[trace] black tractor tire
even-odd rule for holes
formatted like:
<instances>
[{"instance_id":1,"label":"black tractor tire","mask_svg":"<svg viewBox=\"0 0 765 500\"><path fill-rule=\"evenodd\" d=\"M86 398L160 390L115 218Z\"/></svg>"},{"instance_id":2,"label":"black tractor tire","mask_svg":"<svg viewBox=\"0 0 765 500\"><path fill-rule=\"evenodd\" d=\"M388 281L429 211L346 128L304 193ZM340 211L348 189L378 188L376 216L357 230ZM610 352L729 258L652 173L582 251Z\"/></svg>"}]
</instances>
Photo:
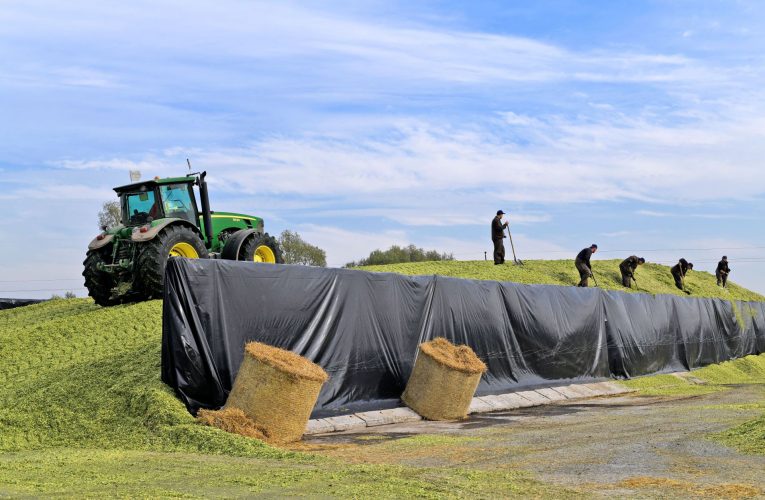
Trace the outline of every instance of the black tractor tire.
<instances>
[{"instance_id":1,"label":"black tractor tire","mask_svg":"<svg viewBox=\"0 0 765 500\"><path fill-rule=\"evenodd\" d=\"M99 263L105 262L105 258L111 251L111 244L106 247L94 250L89 250L83 263L84 269L82 274L84 278L85 286L88 290L89 294L98 305L106 307L118 304L120 301L111 297L113 288L115 284L112 275L106 272L100 271L97 267Z\"/></svg>"},{"instance_id":2,"label":"black tractor tire","mask_svg":"<svg viewBox=\"0 0 765 500\"><path fill-rule=\"evenodd\" d=\"M282 254L279 244L276 238L266 233L255 233L245 241L240 251L239 259L244 261L283 264L284 260ZM270 249L271 255L266 252L267 256L264 258L264 253L260 247L265 247Z\"/></svg>"},{"instance_id":3,"label":"black tractor tire","mask_svg":"<svg viewBox=\"0 0 765 500\"><path fill-rule=\"evenodd\" d=\"M200 236L190 228L179 224L173 224L166 227L148 242L144 243L136 262L135 274L138 287L146 299L161 298L164 285L165 269L172 249L177 254L179 246L184 246L187 251L186 258L209 258L209 254ZM192 256L195 252L196 257Z\"/></svg>"}]
</instances>

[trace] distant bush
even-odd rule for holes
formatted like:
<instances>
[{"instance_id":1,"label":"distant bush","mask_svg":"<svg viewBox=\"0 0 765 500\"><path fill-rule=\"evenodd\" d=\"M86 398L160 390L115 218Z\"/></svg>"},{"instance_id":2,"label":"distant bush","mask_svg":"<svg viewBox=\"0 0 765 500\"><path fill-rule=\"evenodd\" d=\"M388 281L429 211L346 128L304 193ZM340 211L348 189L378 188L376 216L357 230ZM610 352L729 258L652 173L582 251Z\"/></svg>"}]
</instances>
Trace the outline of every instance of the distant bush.
<instances>
[{"instance_id":1,"label":"distant bush","mask_svg":"<svg viewBox=\"0 0 765 500\"><path fill-rule=\"evenodd\" d=\"M69 299L73 299L77 298L77 295L72 291L66 291L63 297L57 294L53 294L50 299L51 300Z\"/></svg>"},{"instance_id":2,"label":"distant bush","mask_svg":"<svg viewBox=\"0 0 765 500\"><path fill-rule=\"evenodd\" d=\"M352 267L374 265L381 265L401 263L433 261L450 261L455 259L452 253L440 253L435 250L425 250L414 245L403 247L393 245L387 250L373 250L367 258L347 263L345 267Z\"/></svg>"},{"instance_id":3,"label":"distant bush","mask_svg":"<svg viewBox=\"0 0 765 500\"><path fill-rule=\"evenodd\" d=\"M307 242L296 232L286 230L281 233L279 238L279 242L285 263L290 264L308 265L313 266L326 267L326 252L322 249Z\"/></svg>"}]
</instances>

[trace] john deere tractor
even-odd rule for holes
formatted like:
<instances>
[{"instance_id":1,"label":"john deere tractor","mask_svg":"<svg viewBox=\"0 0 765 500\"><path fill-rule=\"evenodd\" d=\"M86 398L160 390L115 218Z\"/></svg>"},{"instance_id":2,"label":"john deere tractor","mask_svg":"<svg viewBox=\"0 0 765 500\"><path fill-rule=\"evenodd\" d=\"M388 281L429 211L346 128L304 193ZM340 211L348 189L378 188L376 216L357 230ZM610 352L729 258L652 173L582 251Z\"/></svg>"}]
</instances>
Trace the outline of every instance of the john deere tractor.
<instances>
[{"instance_id":1,"label":"john deere tractor","mask_svg":"<svg viewBox=\"0 0 765 500\"><path fill-rule=\"evenodd\" d=\"M268 263L283 263L281 252L276 239L264 232L263 219L253 216L227 212L212 212L210 208L205 172L189 174L185 177L166 178L134 183L114 188L121 200L121 225L106 229L89 243L83 274L90 295L98 305L108 306L120 303L162 297L165 268L169 257L202 258L217 258ZM196 206L197 192L201 203L201 210Z\"/></svg>"}]
</instances>

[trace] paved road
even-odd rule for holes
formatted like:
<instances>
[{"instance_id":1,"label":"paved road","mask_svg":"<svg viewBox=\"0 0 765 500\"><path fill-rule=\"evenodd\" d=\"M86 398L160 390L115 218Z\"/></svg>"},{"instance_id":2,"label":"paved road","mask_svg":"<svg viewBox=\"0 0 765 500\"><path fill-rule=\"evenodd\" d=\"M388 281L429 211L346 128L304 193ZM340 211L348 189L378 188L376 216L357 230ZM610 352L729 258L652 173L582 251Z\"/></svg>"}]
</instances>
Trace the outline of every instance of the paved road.
<instances>
[{"instance_id":1,"label":"paved road","mask_svg":"<svg viewBox=\"0 0 765 500\"><path fill-rule=\"evenodd\" d=\"M743 455L710 439L709 434L725 430L765 412L765 385L746 385L707 395L687 398L650 398L633 395L577 401L503 413L484 414L459 423L422 422L381 427L354 433L312 437L306 441L323 449L319 452L356 462L409 464L423 466L493 468L529 471L538 480L572 487L586 494L621 495L630 494L651 495L765 496L765 456Z\"/></svg>"}]
</instances>

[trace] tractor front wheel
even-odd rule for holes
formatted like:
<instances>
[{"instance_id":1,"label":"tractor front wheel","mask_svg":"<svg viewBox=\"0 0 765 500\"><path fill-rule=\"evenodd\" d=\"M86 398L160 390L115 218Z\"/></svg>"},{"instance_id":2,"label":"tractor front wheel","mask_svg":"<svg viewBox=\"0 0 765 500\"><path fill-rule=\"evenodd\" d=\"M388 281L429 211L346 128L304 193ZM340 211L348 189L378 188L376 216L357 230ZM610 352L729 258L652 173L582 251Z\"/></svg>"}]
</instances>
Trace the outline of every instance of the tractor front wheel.
<instances>
[{"instance_id":1,"label":"tractor front wheel","mask_svg":"<svg viewBox=\"0 0 765 500\"><path fill-rule=\"evenodd\" d=\"M209 258L208 252L200 236L189 228L181 225L175 224L166 227L150 241L144 244L137 260L136 276L140 287L147 298L161 298L164 285L165 269L169 257L202 258Z\"/></svg>"},{"instance_id":2,"label":"tractor front wheel","mask_svg":"<svg viewBox=\"0 0 765 500\"><path fill-rule=\"evenodd\" d=\"M104 256L108 256L111 250L111 245L105 248L94 250L89 250L83 263L84 269L82 274L84 278L86 288L96 304L106 307L119 303L119 301L112 298L112 289L114 285L114 281L112 275L98 269L98 264L105 262Z\"/></svg>"},{"instance_id":3,"label":"tractor front wheel","mask_svg":"<svg viewBox=\"0 0 765 500\"><path fill-rule=\"evenodd\" d=\"M267 263L283 264L284 262L279 244L275 237L271 236L268 233L256 234L247 239L242 248L240 254L240 259L245 261Z\"/></svg>"}]
</instances>

